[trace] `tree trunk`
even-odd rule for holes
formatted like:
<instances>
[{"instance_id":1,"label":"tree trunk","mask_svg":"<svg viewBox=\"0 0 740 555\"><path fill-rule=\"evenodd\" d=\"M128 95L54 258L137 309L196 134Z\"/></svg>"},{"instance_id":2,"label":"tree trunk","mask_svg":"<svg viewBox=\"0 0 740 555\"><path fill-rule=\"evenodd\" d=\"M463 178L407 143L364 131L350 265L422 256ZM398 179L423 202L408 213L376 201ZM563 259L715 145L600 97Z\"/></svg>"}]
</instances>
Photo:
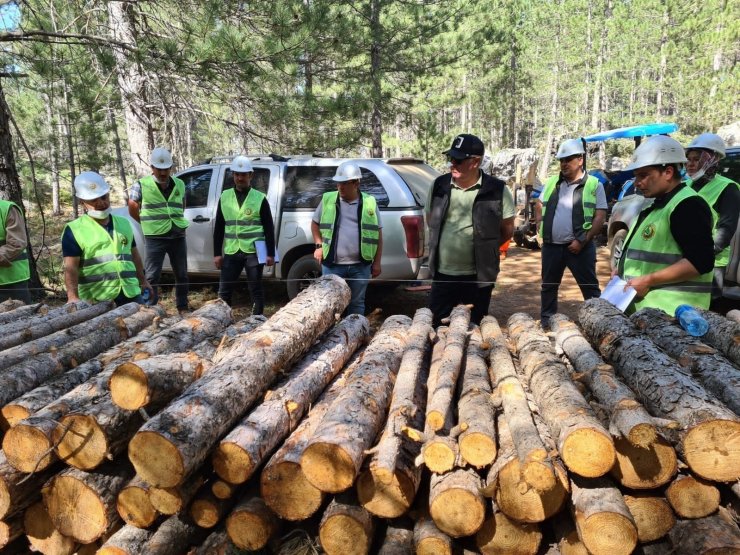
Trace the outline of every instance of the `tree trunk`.
<instances>
[{"instance_id":1,"label":"tree trunk","mask_svg":"<svg viewBox=\"0 0 740 555\"><path fill-rule=\"evenodd\" d=\"M680 555L731 554L735 555L740 552L740 536L736 524L729 523L718 515L694 520L679 520L668 535L674 549L673 553Z\"/></svg>"},{"instance_id":2,"label":"tree trunk","mask_svg":"<svg viewBox=\"0 0 740 555\"><path fill-rule=\"evenodd\" d=\"M659 436L657 441L647 448L636 447L624 438L615 438L616 461L611 471L612 477L625 487L641 490L657 488L667 483L675 476L678 466L677 457L673 446Z\"/></svg>"},{"instance_id":3,"label":"tree trunk","mask_svg":"<svg viewBox=\"0 0 740 555\"><path fill-rule=\"evenodd\" d=\"M383 541L378 551L378 555L409 555L414 553L413 544L413 529L404 527L407 524L397 523L387 525Z\"/></svg>"},{"instance_id":4,"label":"tree trunk","mask_svg":"<svg viewBox=\"0 0 740 555\"><path fill-rule=\"evenodd\" d=\"M439 529L430 515L425 514L416 520L414 527L414 547L416 555L452 555L452 539Z\"/></svg>"},{"instance_id":5,"label":"tree trunk","mask_svg":"<svg viewBox=\"0 0 740 555\"><path fill-rule=\"evenodd\" d=\"M429 505L429 511L437 527L443 532L454 538L475 534L482 526L485 516L485 501L480 491L481 481L478 475L472 470L466 470L458 469L443 475L432 474L430 482Z\"/></svg>"},{"instance_id":6,"label":"tree trunk","mask_svg":"<svg viewBox=\"0 0 740 555\"><path fill-rule=\"evenodd\" d=\"M4 452L0 450L0 520L5 520L23 510L38 498L40 489L44 484L58 469L52 469L29 476L13 468L8 462Z\"/></svg>"},{"instance_id":7,"label":"tree trunk","mask_svg":"<svg viewBox=\"0 0 740 555\"><path fill-rule=\"evenodd\" d=\"M675 512L679 517L693 519L705 517L715 512L720 504L720 491L715 485L689 474L682 473L678 475L665 491L666 498Z\"/></svg>"},{"instance_id":8,"label":"tree trunk","mask_svg":"<svg viewBox=\"0 0 740 555\"><path fill-rule=\"evenodd\" d=\"M627 507L619 490L607 478L584 478L573 476L571 484L572 493L571 497L572 509L579 537L587 549L594 555L631 554L637 544L637 531L634 520Z\"/></svg>"},{"instance_id":9,"label":"tree trunk","mask_svg":"<svg viewBox=\"0 0 740 555\"><path fill-rule=\"evenodd\" d=\"M361 473L357 483L357 490L360 503L373 514L385 518L395 518L404 514L412 505L420 484L421 470L414 463L420 451L420 444L402 433L405 428L420 429L424 420L424 387L428 373L427 369L432 317L432 312L424 308L417 310L408 333L408 338L396 380L384 431L366 470Z\"/></svg>"},{"instance_id":10,"label":"tree trunk","mask_svg":"<svg viewBox=\"0 0 740 555\"><path fill-rule=\"evenodd\" d=\"M107 112L110 129L112 136L115 153L115 159L118 172L121 183L124 203L127 204L129 199L128 192L125 164L123 160L123 156L116 118L113 108L108 106Z\"/></svg>"},{"instance_id":11,"label":"tree trunk","mask_svg":"<svg viewBox=\"0 0 740 555\"><path fill-rule=\"evenodd\" d=\"M466 353L458 402L458 425L464 430L458 438L460 453L465 462L478 469L489 466L496 457L495 409L491 397L491 387L486 360L487 350L483 347L480 328L475 327L470 337Z\"/></svg>"},{"instance_id":12,"label":"tree trunk","mask_svg":"<svg viewBox=\"0 0 740 555\"><path fill-rule=\"evenodd\" d=\"M239 486L230 483L223 480L214 478L210 483L211 491L216 498L224 500L232 498L236 492Z\"/></svg>"},{"instance_id":13,"label":"tree trunk","mask_svg":"<svg viewBox=\"0 0 740 555\"><path fill-rule=\"evenodd\" d=\"M387 318L366 349L359 367L352 375L346 388L339 396L314 433L301 457L301 467L307 479L316 487L325 492L341 492L352 486L358 474L367 449L372 445L384 423L395 378L399 368L411 320L405 316L396 315Z\"/></svg>"},{"instance_id":14,"label":"tree trunk","mask_svg":"<svg viewBox=\"0 0 740 555\"><path fill-rule=\"evenodd\" d=\"M372 42L370 48L370 79L372 105L371 124L372 135L371 139L372 143L371 157L382 158L383 154L382 135L383 131L382 120L382 83L383 79L382 56L382 49L384 45L383 28L380 19L382 0L371 0L370 7L370 30Z\"/></svg>"},{"instance_id":15,"label":"tree trunk","mask_svg":"<svg viewBox=\"0 0 740 555\"><path fill-rule=\"evenodd\" d=\"M624 500L636 524L639 542L644 543L654 541L666 536L676 522L675 516L669 504L664 498L651 495L646 495L634 496L625 495Z\"/></svg>"},{"instance_id":16,"label":"tree trunk","mask_svg":"<svg viewBox=\"0 0 740 555\"><path fill-rule=\"evenodd\" d=\"M615 451L611 437L591 411L590 407L571 380L568 371L552 350L549 340L537 327L533 319L522 312L510 316L508 323L510 336L516 342L519 353L520 366L544 418L551 430L561 456L567 467L577 474L587 477L598 477L609 471L615 459Z\"/></svg>"},{"instance_id":17,"label":"tree trunk","mask_svg":"<svg viewBox=\"0 0 740 555\"><path fill-rule=\"evenodd\" d=\"M711 396L676 363L633 326L625 315L607 301L600 299L591 299L583 304L579 312L579 321L590 340L595 343L606 360L613 364L622 377L652 414L677 421L685 432L682 443L682 449L688 465L697 474L705 478L720 481L730 481L740 478L740 419Z\"/></svg>"},{"instance_id":18,"label":"tree trunk","mask_svg":"<svg viewBox=\"0 0 740 555\"><path fill-rule=\"evenodd\" d=\"M233 504L232 500L224 500L216 498L211 491L210 484L206 483L196 494L189 507L188 513L193 523L202 528L209 529L215 527L225 514L227 514Z\"/></svg>"},{"instance_id":19,"label":"tree trunk","mask_svg":"<svg viewBox=\"0 0 740 555\"><path fill-rule=\"evenodd\" d=\"M501 399L506 422L515 448L523 478L527 484L539 492L549 491L557 485L557 478L548 451L539 434L531 413L527 397L518 376L503 334L495 318L486 315L481 324L481 330L484 342L488 343L490 365L489 370L490 378Z\"/></svg>"},{"instance_id":20,"label":"tree trunk","mask_svg":"<svg viewBox=\"0 0 740 555\"><path fill-rule=\"evenodd\" d=\"M22 301L10 299L0 303L0 325L4 325L10 322L14 322L28 317L35 314L45 314L49 312L49 307L41 303L36 303L28 305L24 305Z\"/></svg>"},{"instance_id":21,"label":"tree trunk","mask_svg":"<svg viewBox=\"0 0 740 555\"><path fill-rule=\"evenodd\" d=\"M183 515L174 515L167 519L160 525L146 544L141 554L152 555L179 555L183 553L188 553L191 546L196 545L202 541L205 532L192 523L188 518ZM207 551L208 555L227 555L227 552L213 551Z\"/></svg>"},{"instance_id":22,"label":"tree trunk","mask_svg":"<svg viewBox=\"0 0 740 555\"><path fill-rule=\"evenodd\" d=\"M116 509L116 495L134 475L128 464L112 463L92 474L73 468L66 469L52 479L42 490L44 503L55 526L63 535L72 537L82 543L90 543L100 538L119 521Z\"/></svg>"},{"instance_id":23,"label":"tree trunk","mask_svg":"<svg viewBox=\"0 0 740 555\"><path fill-rule=\"evenodd\" d=\"M294 366L281 386L269 393L265 401L258 406L223 439L213 453L213 468L222 479L234 484L245 483L269 455L300 421L311 404L332 380L369 335L369 324L366 318L360 315L350 315L336 326Z\"/></svg>"},{"instance_id":24,"label":"tree trunk","mask_svg":"<svg viewBox=\"0 0 740 555\"><path fill-rule=\"evenodd\" d=\"M202 473L198 473L190 477L185 483L171 488L158 488L153 486L149 488L149 499L155 509L164 515L174 515L184 510L195 495L205 483L205 478Z\"/></svg>"},{"instance_id":25,"label":"tree trunk","mask_svg":"<svg viewBox=\"0 0 740 555\"><path fill-rule=\"evenodd\" d=\"M97 552L97 555L137 555L145 553L144 547L155 531L140 528L130 525L126 525L121 528L109 538Z\"/></svg>"},{"instance_id":26,"label":"tree trunk","mask_svg":"<svg viewBox=\"0 0 740 555\"><path fill-rule=\"evenodd\" d=\"M248 495L241 499L234 508L226 520L226 529L229 536L236 546L243 550L255 551L263 549L274 534L278 531L279 523L278 518L259 496Z\"/></svg>"},{"instance_id":27,"label":"tree trunk","mask_svg":"<svg viewBox=\"0 0 740 555\"><path fill-rule=\"evenodd\" d=\"M229 555L236 548L225 530L226 529L219 529L209 535L201 545L195 551L192 555Z\"/></svg>"},{"instance_id":28,"label":"tree trunk","mask_svg":"<svg viewBox=\"0 0 740 555\"><path fill-rule=\"evenodd\" d=\"M304 419L267 463L260 476L260 492L267 505L284 520L295 521L307 519L318 510L323 500L324 494L307 480L301 468L300 459L311 438L331 406L343 390L347 387L349 378L357 369L362 358L358 352L354 358L321 396L311 409Z\"/></svg>"},{"instance_id":29,"label":"tree trunk","mask_svg":"<svg viewBox=\"0 0 740 555\"><path fill-rule=\"evenodd\" d=\"M149 496L149 485L138 477L135 477L119 491L116 501L117 512L126 524L140 528L147 528L154 523L158 515L158 513L151 503Z\"/></svg>"},{"instance_id":30,"label":"tree trunk","mask_svg":"<svg viewBox=\"0 0 740 555\"><path fill-rule=\"evenodd\" d=\"M430 402L427 407L426 422L435 432L443 429L448 419L447 414L451 409L465 349L470 318L470 309L463 305L459 305L452 310L450 317L450 324L447 334L445 349L435 384L434 390L430 397Z\"/></svg>"},{"instance_id":31,"label":"tree trunk","mask_svg":"<svg viewBox=\"0 0 740 555\"><path fill-rule=\"evenodd\" d=\"M613 368L605 363L601 357L594 350L575 324L562 314L557 314L551 318L552 330L555 334L556 343L565 353L578 374L578 380L586 384L602 406L606 409L610 417L609 428L613 435L623 437L637 447L647 449L658 439L656 427L652 418L636 399L633 392L615 377Z\"/></svg>"},{"instance_id":32,"label":"tree trunk","mask_svg":"<svg viewBox=\"0 0 740 555\"><path fill-rule=\"evenodd\" d=\"M675 320L659 309L645 308L631 316L631 321L640 329L659 347L678 362L683 367L689 369L694 377L704 388L726 404L736 414L740 414L740 370L713 349L687 333L679 326L674 324Z\"/></svg>"},{"instance_id":33,"label":"tree trunk","mask_svg":"<svg viewBox=\"0 0 740 555\"><path fill-rule=\"evenodd\" d=\"M26 537L32 550L47 555L72 555L75 551L76 542L72 539L61 534L54 526L42 502L38 501L27 508L24 514L23 526Z\"/></svg>"},{"instance_id":34,"label":"tree trunk","mask_svg":"<svg viewBox=\"0 0 740 555\"><path fill-rule=\"evenodd\" d=\"M374 522L369 512L357 503L353 493L348 492L335 497L329 505L323 515L319 527L319 538L324 552L328 555L366 555L369 551L373 540Z\"/></svg>"},{"instance_id":35,"label":"tree trunk","mask_svg":"<svg viewBox=\"0 0 740 555\"><path fill-rule=\"evenodd\" d=\"M493 515L488 517L476 534L476 544L480 552L484 555L537 555L542 539L542 535L537 524L517 522L511 519L498 509L493 502Z\"/></svg>"},{"instance_id":36,"label":"tree trunk","mask_svg":"<svg viewBox=\"0 0 740 555\"><path fill-rule=\"evenodd\" d=\"M706 319L709 324L708 332L700 339L719 350L724 356L736 365L740 366L740 321L732 320L729 313L724 317L712 311L699 309L700 314Z\"/></svg>"},{"instance_id":37,"label":"tree trunk","mask_svg":"<svg viewBox=\"0 0 740 555\"><path fill-rule=\"evenodd\" d=\"M335 312L342 312L349 302L350 292L345 282L336 276L324 276L286 305L255 331L240 337L228 354L207 374L188 388L181 396L143 426L129 443L129 457L137 471L147 482L159 487L170 487L180 483L203 462L219 439L251 406L259 395L274 381L278 372L291 364L333 323ZM207 419L209 426L201 425Z\"/></svg>"}]
</instances>

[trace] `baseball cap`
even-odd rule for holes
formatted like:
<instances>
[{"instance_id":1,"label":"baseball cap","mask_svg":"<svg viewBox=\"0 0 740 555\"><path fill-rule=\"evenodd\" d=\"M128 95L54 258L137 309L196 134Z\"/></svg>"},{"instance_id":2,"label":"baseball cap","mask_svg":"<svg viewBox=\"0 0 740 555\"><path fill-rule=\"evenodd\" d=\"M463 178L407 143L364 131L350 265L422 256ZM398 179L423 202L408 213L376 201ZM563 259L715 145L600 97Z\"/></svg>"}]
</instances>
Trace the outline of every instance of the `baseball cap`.
<instances>
[{"instance_id":1,"label":"baseball cap","mask_svg":"<svg viewBox=\"0 0 740 555\"><path fill-rule=\"evenodd\" d=\"M451 147L442 153L453 158L465 159L474 156L482 156L484 153L484 145L480 138L471 134L460 134L453 139Z\"/></svg>"}]
</instances>

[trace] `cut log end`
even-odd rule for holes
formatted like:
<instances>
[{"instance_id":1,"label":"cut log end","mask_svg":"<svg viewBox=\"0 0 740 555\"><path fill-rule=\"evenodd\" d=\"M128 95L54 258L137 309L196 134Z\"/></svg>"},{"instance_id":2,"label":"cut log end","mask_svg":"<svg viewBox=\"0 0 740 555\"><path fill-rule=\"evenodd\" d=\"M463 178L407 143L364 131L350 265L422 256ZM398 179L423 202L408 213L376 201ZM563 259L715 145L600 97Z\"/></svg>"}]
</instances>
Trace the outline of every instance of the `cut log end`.
<instances>
[{"instance_id":1,"label":"cut log end","mask_svg":"<svg viewBox=\"0 0 740 555\"><path fill-rule=\"evenodd\" d=\"M284 461L277 464L271 465L263 471L260 484L261 488L261 495L269 507L282 518L289 521L297 521L306 519L315 513L319 508L323 500L323 492L311 484L304 475L299 464L291 462Z\"/></svg>"},{"instance_id":2,"label":"cut log end","mask_svg":"<svg viewBox=\"0 0 740 555\"><path fill-rule=\"evenodd\" d=\"M657 431L654 425L646 423L640 423L631 428L626 439L634 446L642 448L647 448L658 440L658 436Z\"/></svg>"},{"instance_id":3,"label":"cut log end","mask_svg":"<svg viewBox=\"0 0 740 555\"><path fill-rule=\"evenodd\" d=\"M638 490L656 488L669 482L676 473L678 463L674 448L662 438L658 438L649 448L638 448L631 442L623 438L615 438L616 462L611 471L612 476L623 486Z\"/></svg>"},{"instance_id":4,"label":"cut log end","mask_svg":"<svg viewBox=\"0 0 740 555\"><path fill-rule=\"evenodd\" d=\"M52 482L49 489L44 496L49 515L56 529L62 534L85 544L95 541L105 533L109 525L106 508L96 493L79 480L68 476L57 476Z\"/></svg>"},{"instance_id":5,"label":"cut log end","mask_svg":"<svg viewBox=\"0 0 740 555\"><path fill-rule=\"evenodd\" d=\"M132 362L127 362L118 366L113 373L109 381L109 386L111 393L111 398L116 405L127 410L137 410L143 407L148 403L149 397L149 390L147 377L145 373L139 366Z\"/></svg>"},{"instance_id":6,"label":"cut log end","mask_svg":"<svg viewBox=\"0 0 740 555\"><path fill-rule=\"evenodd\" d=\"M323 442L317 442L310 445L304 452L301 458L301 467L307 479L316 487L322 491L332 493L342 492L353 485L356 475L356 469L352 457L339 445Z\"/></svg>"},{"instance_id":7,"label":"cut log end","mask_svg":"<svg viewBox=\"0 0 740 555\"><path fill-rule=\"evenodd\" d=\"M444 427L445 419L445 415L438 411L434 410L430 410L426 416L426 424L432 431L436 432L440 430Z\"/></svg>"},{"instance_id":8,"label":"cut log end","mask_svg":"<svg viewBox=\"0 0 740 555\"><path fill-rule=\"evenodd\" d=\"M67 415L61 419L60 423L52 433L52 439L56 447L56 451L59 458L68 464L84 470L92 470L104 462L108 453L108 442L106 436L97 424L95 417L84 415Z\"/></svg>"},{"instance_id":9,"label":"cut log end","mask_svg":"<svg viewBox=\"0 0 740 555\"><path fill-rule=\"evenodd\" d=\"M537 523L551 517L559 511L565 501L567 493L561 482L556 479L551 489L540 492L533 488L528 487L526 483L521 480L519 460L515 458L502 468L498 477L498 486L495 493L496 504L504 513L518 522Z\"/></svg>"},{"instance_id":10,"label":"cut log end","mask_svg":"<svg viewBox=\"0 0 740 555\"><path fill-rule=\"evenodd\" d=\"M719 506L721 494L718 488L703 480L690 476L680 475L666 490L666 498L675 512L682 518L695 519L705 517L715 512Z\"/></svg>"},{"instance_id":11,"label":"cut log end","mask_svg":"<svg viewBox=\"0 0 740 555\"><path fill-rule=\"evenodd\" d=\"M246 482L252 475L256 467L251 457L247 451L236 443L228 442L223 441L219 444L215 450L212 459L214 469L220 478L232 484L240 484Z\"/></svg>"},{"instance_id":12,"label":"cut log end","mask_svg":"<svg viewBox=\"0 0 740 555\"><path fill-rule=\"evenodd\" d=\"M457 458L456 444L455 440L451 438L439 436L424 444L422 452L424 463L431 471L438 474L442 474L452 470L455 466Z\"/></svg>"},{"instance_id":13,"label":"cut log end","mask_svg":"<svg viewBox=\"0 0 740 555\"><path fill-rule=\"evenodd\" d=\"M195 499L192 503L189 509L190 516L195 524L199 527L209 529L214 527L218 522L221 516L220 507L210 499Z\"/></svg>"},{"instance_id":14,"label":"cut log end","mask_svg":"<svg viewBox=\"0 0 740 555\"><path fill-rule=\"evenodd\" d=\"M730 482L740 479L740 421L724 420L712 420L696 425L688 431L684 440L684 450L686 458L686 462L694 473L708 480L723 482Z\"/></svg>"},{"instance_id":15,"label":"cut log end","mask_svg":"<svg viewBox=\"0 0 740 555\"><path fill-rule=\"evenodd\" d=\"M50 438L37 428L23 424L19 424L7 431L4 437L2 446L8 461L13 467L22 472L28 473L45 469L54 462L55 456L52 451L53 444Z\"/></svg>"},{"instance_id":16,"label":"cut log end","mask_svg":"<svg viewBox=\"0 0 740 555\"><path fill-rule=\"evenodd\" d=\"M173 515L181 511L184 507L183 499L178 488L164 488L150 487L148 493L150 502L156 510L165 515Z\"/></svg>"},{"instance_id":17,"label":"cut log end","mask_svg":"<svg viewBox=\"0 0 740 555\"><path fill-rule=\"evenodd\" d=\"M522 468L522 477L526 483L532 487L538 492L542 493L550 491L558 485L559 481L551 465L543 461L537 460L525 462Z\"/></svg>"},{"instance_id":18,"label":"cut log end","mask_svg":"<svg viewBox=\"0 0 740 555\"><path fill-rule=\"evenodd\" d=\"M476 544L483 555L507 555L511 554L522 555L535 555L538 551L542 538L542 534L537 525L514 522L501 512L497 512L494 516L487 519L476 535Z\"/></svg>"},{"instance_id":19,"label":"cut log end","mask_svg":"<svg viewBox=\"0 0 740 555\"><path fill-rule=\"evenodd\" d=\"M147 490L140 487L133 486L126 487L119 492L116 502L116 506L118 513L125 522L130 525L139 528L146 528L153 524L157 517L158 513L151 503Z\"/></svg>"},{"instance_id":20,"label":"cut log end","mask_svg":"<svg viewBox=\"0 0 740 555\"><path fill-rule=\"evenodd\" d=\"M497 451L495 440L485 433L471 432L460 437L459 442L460 453L466 462L475 467L480 469L489 466L495 460Z\"/></svg>"},{"instance_id":21,"label":"cut log end","mask_svg":"<svg viewBox=\"0 0 740 555\"><path fill-rule=\"evenodd\" d=\"M0 428L5 431L14 426L31 415L30 411L27 408L20 405L8 404L3 407L1 411L2 416L0 418Z\"/></svg>"},{"instance_id":22,"label":"cut log end","mask_svg":"<svg viewBox=\"0 0 740 555\"><path fill-rule=\"evenodd\" d=\"M255 513L243 511L231 513L226 522L226 529L229 536L236 546L243 550L256 551L265 547L275 530L274 523L274 519L265 519L262 515Z\"/></svg>"},{"instance_id":23,"label":"cut log end","mask_svg":"<svg viewBox=\"0 0 740 555\"><path fill-rule=\"evenodd\" d=\"M563 442L561 453L564 462L570 470L583 477L592 478L603 476L611 469L615 460L615 449L611 438L598 430L590 428L584 428L570 432Z\"/></svg>"},{"instance_id":24,"label":"cut log end","mask_svg":"<svg viewBox=\"0 0 740 555\"><path fill-rule=\"evenodd\" d=\"M137 473L143 480L156 487L174 487L183 481L185 470L180 452L178 447L157 432L143 431L136 434L129 443L128 452L129 458Z\"/></svg>"},{"instance_id":25,"label":"cut log end","mask_svg":"<svg viewBox=\"0 0 740 555\"><path fill-rule=\"evenodd\" d=\"M372 542L372 530L356 519L344 514L338 514L330 517L321 524L319 535L321 546L328 555L364 555L368 553L368 548Z\"/></svg>"},{"instance_id":26,"label":"cut log end","mask_svg":"<svg viewBox=\"0 0 740 555\"><path fill-rule=\"evenodd\" d=\"M452 555L452 550L449 542L436 538L425 538L417 543L415 551L416 555Z\"/></svg>"},{"instance_id":27,"label":"cut log end","mask_svg":"<svg viewBox=\"0 0 740 555\"><path fill-rule=\"evenodd\" d=\"M74 539L64 536L55 528L42 502L37 502L32 505L25 511L23 523L24 531L29 542L31 550L47 554L64 555L71 555L74 551L75 543Z\"/></svg>"},{"instance_id":28,"label":"cut log end","mask_svg":"<svg viewBox=\"0 0 740 555\"><path fill-rule=\"evenodd\" d=\"M383 518L396 518L406 513L413 502L416 491L414 484L407 474L398 471L391 473L384 469L374 469L362 472L357 481L357 493L359 501L368 512Z\"/></svg>"},{"instance_id":29,"label":"cut log end","mask_svg":"<svg viewBox=\"0 0 740 555\"><path fill-rule=\"evenodd\" d=\"M481 527L485 517L485 507L480 498L469 491L457 488L450 488L436 496L430 503L430 513L437 527L443 532L454 538L472 535ZM450 510L455 507L465 507L462 511Z\"/></svg>"},{"instance_id":30,"label":"cut log end","mask_svg":"<svg viewBox=\"0 0 740 555\"><path fill-rule=\"evenodd\" d=\"M594 555L609 555L622 554L627 555L633 552L637 544L638 537L636 528L632 521L623 515L610 512L598 512L586 518L577 516L579 528L579 535L588 551Z\"/></svg>"},{"instance_id":31,"label":"cut log end","mask_svg":"<svg viewBox=\"0 0 740 555\"><path fill-rule=\"evenodd\" d=\"M665 499L657 497L634 497L626 495L624 498L626 504L636 523L639 543L644 543L656 540L662 538L669 532L676 522L675 516L669 505Z\"/></svg>"}]
</instances>

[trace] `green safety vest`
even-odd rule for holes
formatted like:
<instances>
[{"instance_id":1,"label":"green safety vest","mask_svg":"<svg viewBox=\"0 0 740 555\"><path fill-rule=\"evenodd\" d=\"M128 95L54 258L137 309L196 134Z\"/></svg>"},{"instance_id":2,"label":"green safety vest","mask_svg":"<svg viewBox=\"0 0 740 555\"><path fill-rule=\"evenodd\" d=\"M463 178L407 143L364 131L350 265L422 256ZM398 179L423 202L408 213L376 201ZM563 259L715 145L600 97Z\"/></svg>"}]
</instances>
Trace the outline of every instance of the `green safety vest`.
<instances>
[{"instance_id":1,"label":"green safety vest","mask_svg":"<svg viewBox=\"0 0 740 555\"><path fill-rule=\"evenodd\" d=\"M364 262L369 263L373 262L377 251L379 240L379 232L376 199L372 196L361 192L361 201L362 211L360 219L360 232L358 237L361 257ZM322 213L319 226L323 242L323 256L326 261L328 257L338 214L337 207L339 199L338 191L323 193L322 200Z\"/></svg>"},{"instance_id":2,"label":"green safety vest","mask_svg":"<svg viewBox=\"0 0 740 555\"><path fill-rule=\"evenodd\" d=\"M574 194L574 204L572 212L573 230L577 238L580 230L586 231L591 229L596 207L596 192L600 183L596 177L589 175L582 188L578 185ZM560 174L547 179L540 197L542 208L540 226L538 233L548 243L552 233L552 221L554 217L554 210L559 201L558 184L561 180ZM553 197L553 212L551 217L546 221L548 202L554 191L557 196ZM582 189L580 206L577 203L578 191ZM544 229L547 221L548 228Z\"/></svg>"},{"instance_id":3,"label":"green safety vest","mask_svg":"<svg viewBox=\"0 0 740 555\"><path fill-rule=\"evenodd\" d=\"M189 224L184 215L185 187L184 182L177 177L172 178L175 185L168 199L165 199L159 187L152 176L147 176L139 180L142 190L140 221L144 236L164 235L170 230L173 224L180 228L185 229Z\"/></svg>"},{"instance_id":4,"label":"green safety vest","mask_svg":"<svg viewBox=\"0 0 740 555\"><path fill-rule=\"evenodd\" d=\"M220 199L221 209L225 222L225 228L223 252L230 255L241 251L245 253L256 253L254 242L258 240L265 241L264 229L260 217L260 211L263 200L266 198L264 194L251 187L242 205L240 207L233 187L223 192Z\"/></svg>"},{"instance_id":5,"label":"green safety vest","mask_svg":"<svg viewBox=\"0 0 740 555\"><path fill-rule=\"evenodd\" d=\"M695 192L705 199L709 205L712 213L713 221L713 230L715 230L719 219L719 213L715 210L714 206L725 188L731 186L738 187L737 183L721 175L716 175L713 179L699 190ZM730 244L721 251L715 255L715 267L725 267L728 265L730 256Z\"/></svg>"},{"instance_id":6,"label":"green safety vest","mask_svg":"<svg viewBox=\"0 0 740 555\"><path fill-rule=\"evenodd\" d=\"M122 291L128 298L134 298L141 294L132 255L133 231L130 223L126 218L113 215L113 232L112 237L105 228L88 215L83 215L66 225L71 231L82 251L79 264L78 295L83 300L105 301L115 299Z\"/></svg>"},{"instance_id":7,"label":"green safety vest","mask_svg":"<svg viewBox=\"0 0 740 555\"><path fill-rule=\"evenodd\" d=\"M676 206L685 199L698 194L686 185L664 207L652 209L638 225L633 224L628 233L624 246L624 253L619 263L619 274L625 280L653 273L680 261L684 256L670 231L670 217ZM683 303L707 309L710 303L713 272L710 271L685 281L661 285L651 288L643 298L635 300L629 307L628 313L646 307L658 308L673 316L677 307Z\"/></svg>"},{"instance_id":8,"label":"green safety vest","mask_svg":"<svg viewBox=\"0 0 740 555\"><path fill-rule=\"evenodd\" d=\"M0 267L0 285L6 285L16 283L30 279L30 269L27 250L25 247L21 252L11 263L11 267ZM20 209L16 204L10 201L0 199L0 246L6 245L6 228L7 217L11 206Z\"/></svg>"}]
</instances>

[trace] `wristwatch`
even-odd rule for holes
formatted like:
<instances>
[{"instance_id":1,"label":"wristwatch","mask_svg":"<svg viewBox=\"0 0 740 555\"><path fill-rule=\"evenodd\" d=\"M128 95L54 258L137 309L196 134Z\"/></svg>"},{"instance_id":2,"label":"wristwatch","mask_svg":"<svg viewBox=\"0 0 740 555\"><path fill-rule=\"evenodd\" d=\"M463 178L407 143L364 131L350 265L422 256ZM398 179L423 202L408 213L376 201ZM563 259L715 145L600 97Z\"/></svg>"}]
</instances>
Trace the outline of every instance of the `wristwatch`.
<instances>
[{"instance_id":1,"label":"wristwatch","mask_svg":"<svg viewBox=\"0 0 740 555\"><path fill-rule=\"evenodd\" d=\"M323 244L321 243L315 243L315 249L321 249L323 248Z\"/></svg>"}]
</instances>

